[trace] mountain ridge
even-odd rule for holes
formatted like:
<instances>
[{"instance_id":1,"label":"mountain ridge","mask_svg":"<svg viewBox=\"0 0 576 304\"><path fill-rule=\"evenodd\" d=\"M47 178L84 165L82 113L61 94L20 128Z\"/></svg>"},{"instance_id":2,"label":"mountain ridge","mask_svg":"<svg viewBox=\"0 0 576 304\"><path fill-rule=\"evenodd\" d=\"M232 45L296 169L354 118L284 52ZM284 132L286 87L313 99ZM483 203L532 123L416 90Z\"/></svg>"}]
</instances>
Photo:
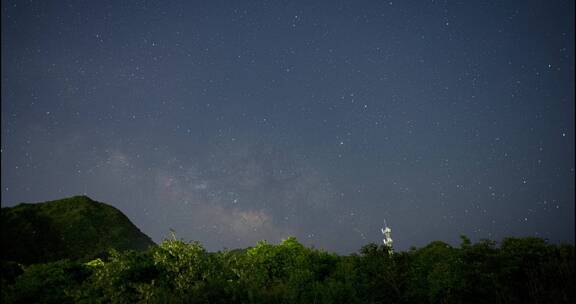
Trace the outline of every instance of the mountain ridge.
<instances>
[{"instance_id":1,"label":"mountain ridge","mask_svg":"<svg viewBox=\"0 0 576 304\"><path fill-rule=\"evenodd\" d=\"M123 250L144 250L155 244L150 237L143 233L126 215L116 208L105 203L93 200L87 196L75 196L67 198L37 203L21 203L13 207L1 207L1 231L2 260L19 262L25 264L43 263L62 259L81 260L87 260L103 255L110 249Z\"/></svg>"}]
</instances>

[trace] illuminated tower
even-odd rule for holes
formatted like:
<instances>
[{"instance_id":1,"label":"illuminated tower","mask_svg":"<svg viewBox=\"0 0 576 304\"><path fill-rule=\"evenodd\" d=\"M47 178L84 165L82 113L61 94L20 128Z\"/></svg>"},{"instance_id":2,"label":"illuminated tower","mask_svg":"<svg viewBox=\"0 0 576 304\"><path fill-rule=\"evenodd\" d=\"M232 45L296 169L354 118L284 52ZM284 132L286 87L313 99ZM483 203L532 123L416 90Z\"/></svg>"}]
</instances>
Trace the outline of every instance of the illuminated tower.
<instances>
[{"instance_id":1,"label":"illuminated tower","mask_svg":"<svg viewBox=\"0 0 576 304\"><path fill-rule=\"evenodd\" d=\"M383 242L384 244L388 249L389 254L392 254L393 252L393 241L391 237L391 230L387 225L386 220L384 220L384 227L386 228L381 228L381 231L384 236Z\"/></svg>"}]
</instances>

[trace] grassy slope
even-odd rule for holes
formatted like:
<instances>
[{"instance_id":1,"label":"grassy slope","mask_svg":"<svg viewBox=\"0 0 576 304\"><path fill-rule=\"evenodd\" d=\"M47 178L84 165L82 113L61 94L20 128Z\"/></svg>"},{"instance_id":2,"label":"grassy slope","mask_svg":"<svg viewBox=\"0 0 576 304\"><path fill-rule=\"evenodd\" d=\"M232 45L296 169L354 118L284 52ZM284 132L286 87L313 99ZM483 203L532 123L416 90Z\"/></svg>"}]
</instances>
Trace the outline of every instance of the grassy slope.
<instances>
[{"instance_id":1,"label":"grassy slope","mask_svg":"<svg viewBox=\"0 0 576 304\"><path fill-rule=\"evenodd\" d=\"M9 208L2 208L1 216L2 220L2 259L16 261L27 264L52 261L64 258L75 259L89 259L101 254L112 248L120 250L130 249L143 250L154 244L152 240L144 234L121 212L112 206L92 200L85 196L77 196L69 198L36 204L22 204Z\"/></svg>"}]
</instances>

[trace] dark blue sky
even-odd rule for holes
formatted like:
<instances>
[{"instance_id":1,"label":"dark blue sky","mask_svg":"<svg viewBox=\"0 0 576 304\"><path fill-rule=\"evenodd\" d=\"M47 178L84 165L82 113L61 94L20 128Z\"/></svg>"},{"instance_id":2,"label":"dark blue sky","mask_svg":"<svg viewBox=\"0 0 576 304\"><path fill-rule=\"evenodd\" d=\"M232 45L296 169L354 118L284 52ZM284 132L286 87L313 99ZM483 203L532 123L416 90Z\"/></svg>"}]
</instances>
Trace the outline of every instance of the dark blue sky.
<instances>
[{"instance_id":1,"label":"dark blue sky","mask_svg":"<svg viewBox=\"0 0 576 304\"><path fill-rule=\"evenodd\" d=\"M210 250L248 246L263 238L275 243L288 235L296 235L303 243L342 253L355 251L368 242L380 242L383 219L391 226L396 248L402 250L440 239L458 245L459 234L498 240L507 236L540 236L555 241L574 241L574 1L56 1L3 1L2 6L2 153L2 206L43 201L81 194L116 206L158 243L172 227L185 240L199 240Z\"/></svg>"}]
</instances>

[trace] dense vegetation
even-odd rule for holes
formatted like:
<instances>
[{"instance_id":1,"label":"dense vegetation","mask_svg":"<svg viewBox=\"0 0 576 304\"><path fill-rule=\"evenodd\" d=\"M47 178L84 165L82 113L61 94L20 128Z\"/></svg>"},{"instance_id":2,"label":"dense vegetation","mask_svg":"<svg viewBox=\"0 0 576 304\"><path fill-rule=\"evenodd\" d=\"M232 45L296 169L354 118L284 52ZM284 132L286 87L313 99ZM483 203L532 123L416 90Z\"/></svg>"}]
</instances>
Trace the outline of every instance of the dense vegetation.
<instances>
[{"instance_id":1,"label":"dense vegetation","mask_svg":"<svg viewBox=\"0 0 576 304\"><path fill-rule=\"evenodd\" d=\"M66 258L74 260L82 259L86 260L93 259L107 252L111 249L124 250L130 249L137 250L146 250L149 246L154 245L153 241L139 230L124 214L112 206L92 200L85 196L76 196L69 198L42 203L30 204L20 204L14 207L1 209L1 234L2 260L29 264L51 262Z\"/></svg>"},{"instance_id":2,"label":"dense vegetation","mask_svg":"<svg viewBox=\"0 0 576 304\"><path fill-rule=\"evenodd\" d=\"M459 248L437 241L422 248L390 254L386 247L372 244L363 247L358 254L342 256L303 246L294 238L288 238L278 245L261 242L249 249L209 253L197 242L187 243L173 238L157 246L117 209L83 196L38 204L23 204L10 208L2 208L2 258L1 299L3 303L281 303L573 303L576 299L574 289L574 245L553 245L540 238L507 238L498 246L488 239L474 244L464 237Z\"/></svg>"},{"instance_id":3,"label":"dense vegetation","mask_svg":"<svg viewBox=\"0 0 576 304\"><path fill-rule=\"evenodd\" d=\"M208 253L198 242L188 243L173 239L144 251L113 251L109 256L86 263L68 260L27 266L2 262L2 303L9 303L428 303L574 303L574 245L552 245L539 238L507 238L498 247L491 241L471 242L463 236L460 247L454 247L439 241L433 242L425 247L389 255L386 247L370 244L362 248L358 254L341 256L302 246L295 238L288 238L277 246L262 241L254 247L243 250Z\"/></svg>"}]
</instances>

